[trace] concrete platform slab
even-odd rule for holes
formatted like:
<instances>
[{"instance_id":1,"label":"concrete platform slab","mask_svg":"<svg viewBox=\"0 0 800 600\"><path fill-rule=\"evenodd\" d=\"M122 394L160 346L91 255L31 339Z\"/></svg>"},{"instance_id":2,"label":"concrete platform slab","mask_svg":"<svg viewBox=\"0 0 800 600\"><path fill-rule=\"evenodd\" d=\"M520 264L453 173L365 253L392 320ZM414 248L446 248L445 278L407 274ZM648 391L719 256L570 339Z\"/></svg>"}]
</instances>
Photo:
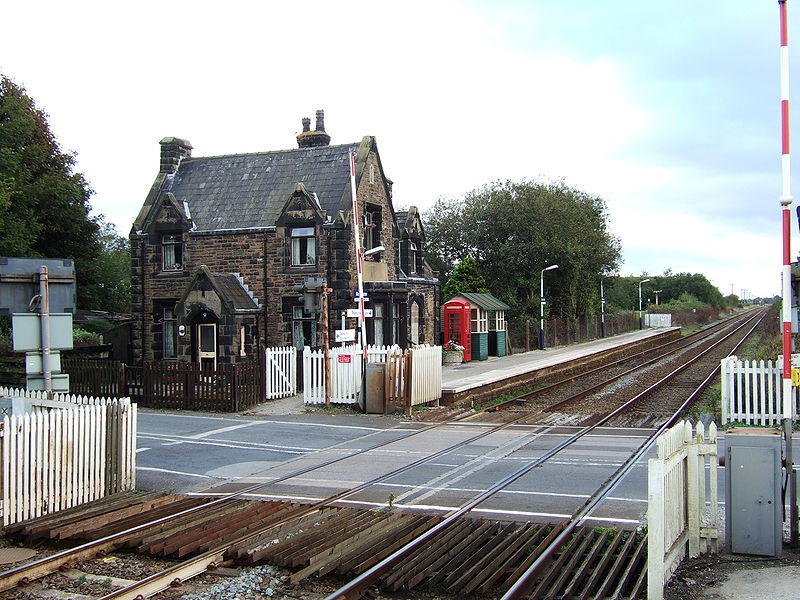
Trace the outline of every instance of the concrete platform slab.
<instances>
[{"instance_id":1,"label":"concrete platform slab","mask_svg":"<svg viewBox=\"0 0 800 600\"><path fill-rule=\"evenodd\" d=\"M650 328L567 346L538 350L501 357L491 357L485 361L472 361L458 365L444 365L442 371L442 400L446 405L463 400L472 395L479 396L484 394L484 389L491 388L493 393L499 393L498 384L509 381L508 386L520 387L532 382L545 373L566 365L573 366L588 363L594 358L611 350L640 345L662 343L670 338L679 336L680 328Z\"/></svg>"}]
</instances>

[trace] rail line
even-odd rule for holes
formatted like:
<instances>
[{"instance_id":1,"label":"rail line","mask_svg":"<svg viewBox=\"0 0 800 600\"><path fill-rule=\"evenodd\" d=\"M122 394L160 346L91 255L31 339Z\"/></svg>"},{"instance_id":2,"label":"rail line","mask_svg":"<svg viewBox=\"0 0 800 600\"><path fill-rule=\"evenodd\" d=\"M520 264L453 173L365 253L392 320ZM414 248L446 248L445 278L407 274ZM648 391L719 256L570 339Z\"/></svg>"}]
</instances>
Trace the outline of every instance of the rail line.
<instances>
[{"instance_id":1,"label":"rail line","mask_svg":"<svg viewBox=\"0 0 800 600\"><path fill-rule=\"evenodd\" d=\"M481 432L437 452L331 496L313 504L300 506L283 503L272 503L261 511L250 509L258 518L259 525L240 519L246 531L243 535L229 523L229 535L220 543L175 566L105 596L104 600L148 597L175 583L239 558L247 562L256 562L270 553L249 549L289 523L324 517L323 522L334 517L325 511L334 503L367 488L524 420L529 415L521 415L512 420L494 425ZM37 579L67 565L115 550L131 540L137 540L143 548L148 531L164 537L165 531L178 526L170 525L185 519L204 524L203 514L223 514L224 505L272 485L437 428L458 423L470 415L465 415L459 419L430 425L395 439L384 441L352 454L328 460L246 488L204 504L186 507L178 512L107 535L97 540L0 574L0 591ZM463 517L488 498L525 475L574 442L608 421L641 398L637 397L566 439L537 459L517 470L465 504L441 517L401 524L402 519L395 519L396 539L381 561L367 568L361 562L362 574L329 598L341 598L357 592L386 574L391 568L456 523L463 529ZM513 534L517 549L538 536L540 542L563 538L559 531L564 531L569 525L559 525L547 533L517 532ZM197 551L203 546L175 540L147 548L152 553L160 553ZM570 520L570 532L589 513L583 512ZM386 586L405 585L406 581L395 576L393 585L390 578L384 577ZM585 538L585 549L600 548L598 540L590 541L590 536ZM614 548L633 547L632 542L614 541ZM384 525L374 524L372 532L373 536L384 530ZM342 539L338 552L343 555L348 541ZM315 573L321 570L310 565L304 571ZM425 578L416 573L411 579L417 583ZM477 538L492 536L484 530ZM534 563L533 573L540 568L541 563ZM523 582L523 572L517 580ZM203 537L195 534L195 540Z\"/></svg>"}]
</instances>

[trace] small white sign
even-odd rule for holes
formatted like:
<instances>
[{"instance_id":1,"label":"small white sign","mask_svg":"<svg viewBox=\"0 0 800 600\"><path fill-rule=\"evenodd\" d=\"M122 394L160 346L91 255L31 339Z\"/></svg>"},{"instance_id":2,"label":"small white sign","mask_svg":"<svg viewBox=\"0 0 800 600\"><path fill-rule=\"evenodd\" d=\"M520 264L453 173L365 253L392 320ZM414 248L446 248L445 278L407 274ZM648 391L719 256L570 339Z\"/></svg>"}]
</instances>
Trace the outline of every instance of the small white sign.
<instances>
[{"instance_id":1,"label":"small white sign","mask_svg":"<svg viewBox=\"0 0 800 600\"><path fill-rule=\"evenodd\" d=\"M360 309L356 308L357 309L347 309L346 316L353 318L358 318L360 314ZM373 317L373 309L368 309L364 308L364 318Z\"/></svg>"},{"instance_id":2,"label":"small white sign","mask_svg":"<svg viewBox=\"0 0 800 600\"><path fill-rule=\"evenodd\" d=\"M342 342L355 341L356 329L346 329L344 330L335 330L335 342Z\"/></svg>"}]
</instances>

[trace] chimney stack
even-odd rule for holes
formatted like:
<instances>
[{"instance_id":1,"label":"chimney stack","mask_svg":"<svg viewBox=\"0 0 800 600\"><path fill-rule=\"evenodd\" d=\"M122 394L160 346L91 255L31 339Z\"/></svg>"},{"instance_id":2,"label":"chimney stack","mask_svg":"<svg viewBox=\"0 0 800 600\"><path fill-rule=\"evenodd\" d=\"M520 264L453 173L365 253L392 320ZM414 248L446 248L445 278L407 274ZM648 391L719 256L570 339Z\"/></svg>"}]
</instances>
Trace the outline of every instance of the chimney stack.
<instances>
[{"instance_id":1,"label":"chimney stack","mask_svg":"<svg viewBox=\"0 0 800 600\"><path fill-rule=\"evenodd\" d=\"M161 146L160 159L160 173L174 173L183 159L191 156L192 146L189 141L183 139L169 136L164 138L159 142Z\"/></svg>"},{"instance_id":2,"label":"chimney stack","mask_svg":"<svg viewBox=\"0 0 800 600\"><path fill-rule=\"evenodd\" d=\"M298 148L304 148L326 146L330 143L330 136L325 132L324 123L324 111L319 109L316 113L316 127L314 131L309 131L310 125L310 118L302 118L303 128L303 132L297 135Z\"/></svg>"}]
</instances>

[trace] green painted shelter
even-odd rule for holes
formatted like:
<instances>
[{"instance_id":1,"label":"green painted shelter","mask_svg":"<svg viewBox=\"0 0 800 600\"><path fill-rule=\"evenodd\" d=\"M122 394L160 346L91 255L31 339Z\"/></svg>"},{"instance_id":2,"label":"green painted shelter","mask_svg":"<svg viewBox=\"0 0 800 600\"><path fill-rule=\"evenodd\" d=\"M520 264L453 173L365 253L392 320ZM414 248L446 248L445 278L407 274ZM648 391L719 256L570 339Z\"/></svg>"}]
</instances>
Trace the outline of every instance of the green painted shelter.
<instances>
[{"instance_id":1,"label":"green painted shelter","mask_svg":"<svg viewBox=\"0 0 800 600\"><path fill-rule=\"evenodd\" d=\"M475 292L462 292L451 298L469 301L472 308L471 312L472 360L486 360L489 355L496 356L505 356L507 340L505 311L510 310L509 306L489 293Z\"/></svg>"}]
</instances>

